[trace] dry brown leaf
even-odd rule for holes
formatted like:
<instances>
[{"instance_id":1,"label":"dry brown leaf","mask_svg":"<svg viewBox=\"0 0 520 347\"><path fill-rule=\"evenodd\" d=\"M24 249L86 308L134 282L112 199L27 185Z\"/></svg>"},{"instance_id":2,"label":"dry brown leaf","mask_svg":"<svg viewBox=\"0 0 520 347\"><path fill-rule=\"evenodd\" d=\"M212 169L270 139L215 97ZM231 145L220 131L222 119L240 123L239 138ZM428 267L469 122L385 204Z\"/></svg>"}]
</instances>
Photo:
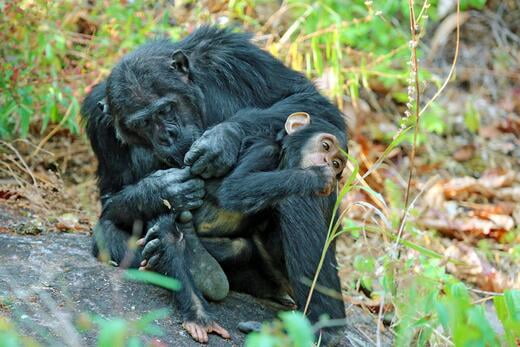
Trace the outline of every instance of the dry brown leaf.
<instances>
[{"instance_id":1,"label":"dry brown leaf","mask_svg":"<svg viewBox=\"0 0 520 347\"><path fill-rule=\"evenodd\" d=\"M516 173L511 170L494 169L486 172L478 179L470 177L459 177L447 180L444 184L444 194L449 199L464 200L468 199L470 195L475 194L490 198L496 196L497 189L511 186L516 178Z\"/></svg>"},{"instance_id":2,"label":"dry brown leaf","mask_svg":"<svg viewBox=\"0 0 520 347\"><path fill-rule=\"evenodd\" d=\"M520 186L516 186L514 187L509 187L498 189L495 192L496 197L501 198L499 199L514 201L516 202L520 202Z\"/></svg>"},{"instance_id":3,"label":"dry brown leaf","mask_svg":"<svg viewBox=\"0 0 520 347\"><path fill-rule=\"evenodd\" d=\"M457 178L454 178L448 181L444 185L444 193L447 198L451 199L466 200L469 196L469 195L474 193L488 197L492 197L493 193L490 189L480 184L477 179L470 177L461 177Z\"/></svg>"},{"instance_id":4,"label":"dry brown leaf","mask_svg":"<svg viewBox=\"0 0 520 347\"><path fill-rule=\"evenodd\" d=\"M489 170L484 173L478 180L478 182L487 188L493 189L494 188L498 188L510 186L514 181L516 177L516 173L513 171L508 171L500 169L492 169L494 170Z\"/></svg>"},{"instance_id":5,"label":"dry brown leaf","mask_svg":"<svg viewBox=\"0 0 520 347\"><path fill-rule=\"evenodd\" d=\"M429 188L424 194L424 198L423 200L429 209L433 208L438 209L442 209L446 200L444 190L444 184L442 181L436 183Z\"/></svg>"},{"instance_id":6,"label":"dry brown leaf","mask_svg":"<svg viewBox=\"0 0 520 347\"><path fill-rule=\"evenodd\" d=\"M507 276L499 271L489 263L486 259L482 257L471 247L459 242L451 245L445 250L445 256L462 262L463 264L452 262L447 262L447 270L460 279L475 284L482 290L496 292L502 292L507 289L511 289L515 284L507 278Z\"/></svg>"},{"instance_id":7,"label":"dry brown leaf","mask_svg":"<svg viewBox=\"0 0 520 347\"><path fill-rule=\"evenodd\" d=\"M431 217L423 218L420 222L423 227L436 230L444 234L461 239L471 236L479 238L487 237L491 237L496 239L500 239L504 233L510 230L514 227L514 221L512 217L504 215L493 215L493 219L484 219L477 217L459 217L455 219L448 219L446 215L445 218Z\"/></svg>"},{"instance_id":8,"label":"dry brown leaf","mask_svg":"<svg viewBox=\"0 0 520 347\"><path fill-rule=\"evenodd\" d=\"M474 156L476 149L474 145L464 145L459 148L454 152L453 157L455 160L460 162L469 160Z\"/></svg>"}]
</instances>

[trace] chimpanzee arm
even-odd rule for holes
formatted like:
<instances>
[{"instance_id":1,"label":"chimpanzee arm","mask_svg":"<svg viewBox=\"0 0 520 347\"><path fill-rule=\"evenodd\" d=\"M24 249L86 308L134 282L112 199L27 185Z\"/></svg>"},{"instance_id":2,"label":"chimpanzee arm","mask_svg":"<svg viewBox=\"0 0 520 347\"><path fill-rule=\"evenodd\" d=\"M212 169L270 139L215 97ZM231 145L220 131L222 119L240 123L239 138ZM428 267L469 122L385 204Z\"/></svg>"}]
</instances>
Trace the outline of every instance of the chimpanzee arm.
<instances>
[{"instance_id":1,"label":"chimpanzee arm","mask_svg":"<svg viewBox=\"0 0 520 347\"><path fill-rule=\"evenodd\" d=\"M104 197L102 217L118 222L123 223L129 220L129 216L148 220L160 214L168 212L165 200L169 203L174 210L188 210L200 207L203 203L202 199L204 195L204 181L192 178L189 168L184 169L175 169L159 170L151 174L135 184L129 185L125 187L119 192Z\"/></svg>"},{"instance_id":2,"label":"chimpanzee arm","mask_svg":"<svg viewBox=\"0 0 520 347\"><path fill-rule=\"evenodd\" d=\"M230 177L225 179L217 194L220 206L226 209L241 212L248 214L254 213L266 208L274 204L278 201L292 195L298 195L303 196L315 194L325 191L330 181L327 177L327 170L323 167L312 167L307 169L287 169L268 172L258 172L252 173L246 176L234 178Z\"/></svg>"},{"instance_id":3,"label":"chimpanzee arm","mask_svg":"<svg viewBox=\"0 0 520 347\"><path fill-rule=\"evenodd\" d=\"M315 90L313 86L309 85L291 95L277 102L270 107L265 109L253 108L246 108L238 111L234 116L206 131L193 145L185 157L185 163L192 166L192 172L205 178L222 176L236 163L240 148L241 140L245 137L266 129L273 129L277 131L282 129L288 116L296 112L306 112L317 118L324 119L339 128L340 132L344 132L345 125L340 111Z\"/></svg>"},{"instance_id":4,"label":"chimpanzee arm","mask_svg":"<svg viewBox=\"0 0 520 347\"><path fill-rule=\"evenodd\" d=\"M226 209L248 214L257 212L274 204L285 197L293 195L310 195L322 192L335 181L326 167L312 167L304 169L299 168L289 169L278 169L279 155L279 150L278 146L267 140L258 139L240 158L236 168L222 182L217 192L217 197L220 206Z\"/></svg>"},{"instance_id":5,"label":"chimpanzee arm","mask_svg":"<svg viewBox=\"0 0 520 347\"><path fill-rule=\"evenodd\" d=\"M299 196L288 197L278 203L280 227L284 256L289 279L294 292L295 299L299 309L303 310L306 303L309 291L309 282L314 278L326 239L330 216L336 196L332 195L328 197L307 196L303 197ZM321 292L314 290L307 313L312 323L317 322L321 314L328 314L331 319L345 319L345 309L343 301ZM341 290L339 278L337 272L337 263L335 255L335 245L333 242L327 250L321 271L318 278L317 286L329 290L341 298ZM334 330L327 328L324 332L327 339Z\"/></svg>"}]
</instances>

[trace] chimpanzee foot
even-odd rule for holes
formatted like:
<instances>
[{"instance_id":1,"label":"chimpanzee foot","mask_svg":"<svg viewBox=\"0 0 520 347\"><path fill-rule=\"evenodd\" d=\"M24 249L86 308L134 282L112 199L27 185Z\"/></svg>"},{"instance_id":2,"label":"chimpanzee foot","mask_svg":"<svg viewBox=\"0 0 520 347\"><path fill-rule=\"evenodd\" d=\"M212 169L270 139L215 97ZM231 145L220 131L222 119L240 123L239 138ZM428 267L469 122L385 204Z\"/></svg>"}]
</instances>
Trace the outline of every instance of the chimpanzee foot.
<instances>
[{"instance_id":1,"label":"chimpanzee foot","mask_svg":"<svg viewBox=\"0 0 520 347\"><path fill-rule=\"evenodd\" d=\"M230 335L228 331L213 321L208 324L200 323L193 321L185 321L183 324L183 328L189 333L194 340L200 343L208 343L208 333L214 333L226 339L230 339Z\"/></svg>"}]
</instances>

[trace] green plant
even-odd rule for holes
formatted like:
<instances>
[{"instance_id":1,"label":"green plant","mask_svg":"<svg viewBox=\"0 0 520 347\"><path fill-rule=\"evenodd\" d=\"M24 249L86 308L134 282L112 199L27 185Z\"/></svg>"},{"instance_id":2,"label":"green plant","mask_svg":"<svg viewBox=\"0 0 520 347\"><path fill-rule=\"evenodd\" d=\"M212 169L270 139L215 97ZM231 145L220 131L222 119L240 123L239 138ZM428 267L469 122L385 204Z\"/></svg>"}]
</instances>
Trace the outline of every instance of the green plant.
<instances>
[{"instance_id":1,"label":"green plant","mask_svg":"<svg viewBox=\"0 0 520 347\"><path fill-rule=\"evenodd\" d=\"M245 344L246 347L308 347L312 346L314 339L313 330L311 325L307 318L302 313L295 311L297 312L284 312L279 314L279 320L264 324L261 331L252 333L247 336Z\"/></svg>"},{"instance_id":2,"label":"green plant","mask_svg":"<svg viewBox=\"0 0 520 347\"><path fill-rule=\"evenodd\" d=\"M22 0L22 1L2 3L2 19L0 23L0 39L5 43L0 48L0 52L3 62L0 67L0 138L27 137L33 125L35 131L45 132L50 124L59 124L76 135L79 131L79 103L90 83L98 81L106 74L110 66L124 53L149 38L159 35L169 35L174 38L179 37L183 29L169 25L169 11L161 11L160 2L155 7L143 0L128 2L96 2L91 5L67 1Z\"/></svg>"},{"instance_id":3,"label":"green plant","mask_svg":"<svg viewBox=\"0 0 520 347\"><path fill-rule=\"evenodd\" d=\"M98 347L121 347L125 346L134 347L145 346L139 337L145 335L162 336L163 334L162 330L154 324L155 320L166 318L170 313L167 309L151 311L150 313L135 321L130 321L119 318L106 319L101 317L94 317L92 320L99 328L97 344Z\"/></svg>"}]
</instances>

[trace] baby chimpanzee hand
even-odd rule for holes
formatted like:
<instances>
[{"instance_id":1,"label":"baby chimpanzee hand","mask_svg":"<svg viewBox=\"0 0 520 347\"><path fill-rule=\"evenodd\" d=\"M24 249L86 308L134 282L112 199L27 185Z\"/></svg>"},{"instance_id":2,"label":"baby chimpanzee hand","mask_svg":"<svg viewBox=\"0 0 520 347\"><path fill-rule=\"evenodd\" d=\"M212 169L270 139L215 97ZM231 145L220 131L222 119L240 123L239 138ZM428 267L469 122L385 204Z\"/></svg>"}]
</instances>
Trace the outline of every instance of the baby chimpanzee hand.
<instances>
[{"instance_id":1,"label":"baby chimpanzee hand","mask_svg":"<svg viewBox=\"0 0 520 347\"><path fill-rule=\"evenodd\" d=\"M316 173L318 178L317 184L317 188L316 194L322 196L327 196L334 192L336 185L337 180L336 179L336 175L331 168L327 164L322 166L314 166L309 169L313 170Z\"/></svg>"}]
</instances>

